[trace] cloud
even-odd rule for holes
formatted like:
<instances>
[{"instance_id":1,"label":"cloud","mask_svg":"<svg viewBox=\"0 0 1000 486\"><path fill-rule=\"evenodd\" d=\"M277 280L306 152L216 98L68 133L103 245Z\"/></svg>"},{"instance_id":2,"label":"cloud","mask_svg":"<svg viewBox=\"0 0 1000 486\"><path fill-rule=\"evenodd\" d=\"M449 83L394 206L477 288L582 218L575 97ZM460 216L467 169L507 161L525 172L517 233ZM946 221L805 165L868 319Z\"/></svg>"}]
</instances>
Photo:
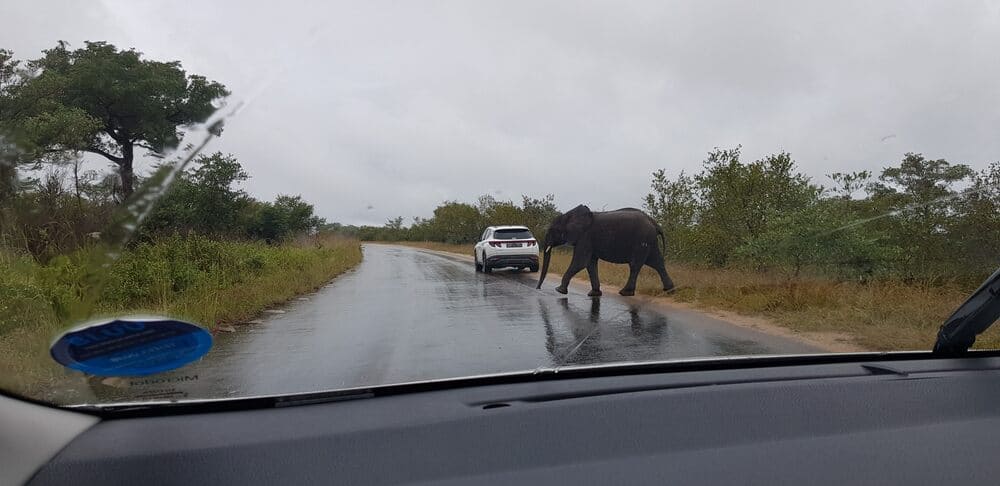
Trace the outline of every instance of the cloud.
<instances>
[{"instance_id":1,"label":"cloud","mask_svg":"<svg viewBox=\"0 0 1000 486\"><path fill-rule=\"evenodd\" d=\"M426 216L444 199L472 200L480 194L556 194L559 205L639 206L653 169L696 171L708 150L741 144L750 159L786 149L806 172L821 181L826 172L881 168L911 150L979 167L1000 158L995 128L1000 125L1000 61L993 48L1000 43L1000 10L991 3L838 2L833 4L712 2L501 2L351 3L135 2L109 0L101 4L6 1L0 16L7 19L5 46L28 58L62 38L76 45L98 39L141 50L154 59L179 59L187 69L227 84L238 100L262 93L228 125L224 136L209 149L235 153L253 176L247 188L260 197L300 193L331 221L380 224L392 216Z\"/></svg>"}]
</instances>

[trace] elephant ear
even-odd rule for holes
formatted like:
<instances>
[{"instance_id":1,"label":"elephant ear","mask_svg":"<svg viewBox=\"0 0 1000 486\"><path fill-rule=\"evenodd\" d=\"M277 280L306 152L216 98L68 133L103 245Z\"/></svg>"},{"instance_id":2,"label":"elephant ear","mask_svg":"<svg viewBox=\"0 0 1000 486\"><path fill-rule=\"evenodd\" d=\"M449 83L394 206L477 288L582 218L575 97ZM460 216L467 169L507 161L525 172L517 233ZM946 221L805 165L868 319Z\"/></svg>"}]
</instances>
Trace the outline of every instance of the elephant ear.
<instances>
[{"instance_id":1,"label":"elephant ear","mask_svg":"<svg viewBox=\"0 0 1000 486\"><path fill-rule=\"evenodd\" d=\"M586 205L580 205L575 208L566 214L566 240L568 244L575 245L577 242L590 227L593 222L593 213Z\"/></svg>"}]
</instances>

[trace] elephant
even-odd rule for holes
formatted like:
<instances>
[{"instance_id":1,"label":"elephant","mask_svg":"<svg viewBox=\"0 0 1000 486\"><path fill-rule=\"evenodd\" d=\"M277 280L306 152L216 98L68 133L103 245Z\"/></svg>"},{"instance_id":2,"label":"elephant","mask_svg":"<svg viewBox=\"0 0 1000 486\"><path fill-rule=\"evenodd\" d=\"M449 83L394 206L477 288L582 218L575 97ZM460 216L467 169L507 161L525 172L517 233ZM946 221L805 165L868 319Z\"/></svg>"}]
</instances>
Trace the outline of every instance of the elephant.
<instances>
[{"instance_id":1,"label":"elephant","mask_svg":"<svg viewBox=\"0 0 1000 486\"><path fill-rule=\"evenodd\" d=\"M598 260L629 264L630 271L627 283L619 292L623 296L634 296L637 277L643 265L651 266L659 275L665 292L672 292L675 286L665 268L664 260L657 239L664 240L663 231L655 221L643 211L633 208L624 208L612 211L596 212L581 204L554 219L548 229L543 246L543 262L536 289L540 289L545 279L550 261L552 248L567 244L574 248L572 260L559 285L555 290L566 295L571 280L582 268L587 268L592 288L588 295L593 297L602 295L598 273Z\"/></svg>"}]
</instances>

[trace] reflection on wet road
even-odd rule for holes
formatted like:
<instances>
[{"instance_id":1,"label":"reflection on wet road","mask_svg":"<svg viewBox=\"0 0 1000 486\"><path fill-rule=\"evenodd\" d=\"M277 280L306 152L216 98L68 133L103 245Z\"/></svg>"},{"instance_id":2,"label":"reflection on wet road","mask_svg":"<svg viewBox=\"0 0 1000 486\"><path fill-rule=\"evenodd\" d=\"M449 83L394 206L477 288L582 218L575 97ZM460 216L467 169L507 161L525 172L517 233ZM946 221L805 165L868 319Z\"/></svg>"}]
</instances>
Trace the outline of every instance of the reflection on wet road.
<instances>
[{"instance_id":1,"label":"reflection on wet road","mask_svg":"<svg viewBox=\"0 0 1000 486\"><path fill-rule=\"evenodd\" d=\"M294 301L280 314L267 314L263 324L238 326L235 332L217 334L214 349L200 361L176 371L132 381L127 393L130 398L156 398L158 391L167 392L162 398L212 398L300 392L534 369L540 367L730 355L815 352L807 346L731 326L690 310L664 314L637 301L608 295L594 300L573 287L568 297L557 294L548 284L542 291L534 288L536 274L496 271L492 276L474 272L471 261L403 247L366 245L362 265L301 301Z\"/></svg>"}]
</instances>

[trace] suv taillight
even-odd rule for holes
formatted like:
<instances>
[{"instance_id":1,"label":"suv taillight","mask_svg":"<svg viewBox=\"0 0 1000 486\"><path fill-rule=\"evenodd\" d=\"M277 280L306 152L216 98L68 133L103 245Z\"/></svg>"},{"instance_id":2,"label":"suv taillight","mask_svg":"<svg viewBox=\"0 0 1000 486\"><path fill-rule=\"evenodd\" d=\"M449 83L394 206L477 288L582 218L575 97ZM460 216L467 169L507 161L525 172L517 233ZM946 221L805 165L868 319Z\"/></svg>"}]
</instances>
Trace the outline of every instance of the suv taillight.
<instances>
[{"instance_id":1,"label":"suv taillight","mask_svg":"<svg viewBox=\"0 0 1000 486\"><path fill-rule=\"evenodd\" d=\"M502 242L496 241L490 241L489 244L492 248L493 247L499 248L502 247Z\"/></svg>"}]
</instances>

